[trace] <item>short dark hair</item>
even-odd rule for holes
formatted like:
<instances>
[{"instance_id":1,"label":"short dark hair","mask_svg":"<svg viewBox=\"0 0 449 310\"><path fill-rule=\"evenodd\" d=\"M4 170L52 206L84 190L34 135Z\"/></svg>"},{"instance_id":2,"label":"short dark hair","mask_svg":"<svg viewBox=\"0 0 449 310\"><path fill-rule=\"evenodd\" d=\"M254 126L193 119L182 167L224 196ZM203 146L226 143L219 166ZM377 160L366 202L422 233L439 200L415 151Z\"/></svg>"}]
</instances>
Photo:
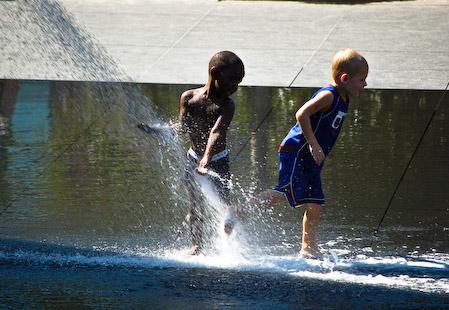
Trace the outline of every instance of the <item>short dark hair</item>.
<instances>
[{"instance_id":1,"label":"short dark hair","mask_svg":"<svg viewBox=\"0 0 449 310\"><path fill-rule=\"evenodd\" d=\"M209 73L212 67L216 67L219 71L223 69L228 67L232 67L239 68L240 70L240 76L243 78L245 74L244 69L244 65L241 59L234 53L230 51L221 51L213 55L209 62Z\"/></svg>"}]
</instances>

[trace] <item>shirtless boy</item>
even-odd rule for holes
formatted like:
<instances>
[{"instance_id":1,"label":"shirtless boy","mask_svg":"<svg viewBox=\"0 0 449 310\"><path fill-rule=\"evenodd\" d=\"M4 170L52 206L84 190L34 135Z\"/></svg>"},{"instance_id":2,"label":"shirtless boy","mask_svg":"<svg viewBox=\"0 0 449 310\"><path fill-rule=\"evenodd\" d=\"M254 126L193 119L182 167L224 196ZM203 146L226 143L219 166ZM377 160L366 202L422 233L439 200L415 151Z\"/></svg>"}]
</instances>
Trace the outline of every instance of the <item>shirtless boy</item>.
<instances>
[{"instance_id":1,"label":"shirtless boy","mask_svg":"<svg viewBox=\"0 0 449 310\"><path fill-rule=\"evenodd\" d=\"M221 51L212 56L209 63L208 80L204 86L186 91L180 96L179 125L179 131L187 133L190 139L190 148L187 153L188 160L192 166L187 168L188 178L192 178L193 171L206 176L209 169L218 174L220 178L211 178L221 199L227 204L229 203L229 188L228 183L230 178L229 167L229 151L226 146L226 138L227 130L233 118L235 110L235 103L230 97L237 89L245 74L243 63L239 57L230 51ZM192 247L189 254L195 255L201 252L203 244L203 206L196 200L197 194L191 185L188 191L191 197L189 205L187 218L192 241Z\"/></svg>"}]
</instances>

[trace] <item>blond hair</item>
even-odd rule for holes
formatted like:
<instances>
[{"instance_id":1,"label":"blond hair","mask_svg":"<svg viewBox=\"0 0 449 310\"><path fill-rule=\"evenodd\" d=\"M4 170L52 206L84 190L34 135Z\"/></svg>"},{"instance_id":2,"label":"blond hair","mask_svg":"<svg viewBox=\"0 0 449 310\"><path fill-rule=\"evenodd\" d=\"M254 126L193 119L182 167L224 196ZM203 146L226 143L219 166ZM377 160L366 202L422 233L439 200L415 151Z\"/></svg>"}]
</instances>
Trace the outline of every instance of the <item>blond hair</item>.
<instances>
[{"instance_id":1,"label":"blond hair","mask_svg":"<svg viewBox=\"0 0 449 310\"><path fill-rule=\"evenodd\" d=\"M337 52L333 58L332 63L332 76L335 82L338 82L339 76L344 73L346 73L350 75L358 73L365 69L368 70L368 64L365 58L361 54L354 50L347 48L343 48Z\"/></svg>"}]
</instances>

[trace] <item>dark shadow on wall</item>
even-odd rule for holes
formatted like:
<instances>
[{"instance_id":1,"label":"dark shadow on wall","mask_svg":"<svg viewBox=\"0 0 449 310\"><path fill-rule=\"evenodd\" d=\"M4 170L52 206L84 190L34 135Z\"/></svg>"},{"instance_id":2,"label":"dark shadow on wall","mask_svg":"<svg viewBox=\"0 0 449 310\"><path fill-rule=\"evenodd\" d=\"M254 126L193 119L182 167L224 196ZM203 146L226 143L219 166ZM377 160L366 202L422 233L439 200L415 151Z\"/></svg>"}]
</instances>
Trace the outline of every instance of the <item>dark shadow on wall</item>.
<instances>
[{"instance_id":1,"label":"dark shadow on wall","mask_svg":"<svg viewBox=\"0 0 449 310\"><path fill-rule=\"evenodd\" d=\"M0 206L5 205L10 199L10 191L5 189L9 186L5 180L5 174L8 156L8 151L5 146L12 143L11 124L11 119L15 109L15 106L19 90L19 82L14 80L0 80L0 188L4 190L0 190Z\"/></svg>"}]
</instances>

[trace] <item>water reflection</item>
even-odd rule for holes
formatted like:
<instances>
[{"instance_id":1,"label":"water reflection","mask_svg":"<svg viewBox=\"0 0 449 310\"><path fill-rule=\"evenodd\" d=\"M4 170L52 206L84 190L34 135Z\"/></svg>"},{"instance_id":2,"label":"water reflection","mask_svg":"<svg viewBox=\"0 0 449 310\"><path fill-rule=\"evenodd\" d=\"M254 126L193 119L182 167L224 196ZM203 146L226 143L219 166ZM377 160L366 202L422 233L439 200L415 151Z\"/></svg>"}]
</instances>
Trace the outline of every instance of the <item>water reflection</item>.
<instances>
[{"instance_id":1,"label":"water reflection","mask_svg":"<svg viewBox=\"0 0 449 310\"><path fill-rule=\"evenodd\" d=\"M185 194L180 177L182 149L171 149L171 142L139 133L134 125L141 120L171 121L177 117L179 95L190 85L165 85L30 81L1 81L0 190L1 208L0 233L4 236L36 240L55 240L64 244L74 243L89 246L97 243L143 245L156 248L177 247L188 244L188 234L182 225L185 214ZM323 171L323 184L328 203L323 211L318 241L326 248L336 247L356 251L371 243L371 237L436 104L443 94L439 91L369 90L353 101L340 138ZM448 104L442 104L393 202L374 247L380 250L424 253L448 250L449 174L449 137ZM272 187L277 181L277 146L292 125L295 111L316 89L241 87L236 94L237 111L228 136L231 153L231 167L238 197ZM296 253L299 248L301 211L283 206L258 212L244 224L250 247L272 253Z\"/></svg>"}]
</instances>

